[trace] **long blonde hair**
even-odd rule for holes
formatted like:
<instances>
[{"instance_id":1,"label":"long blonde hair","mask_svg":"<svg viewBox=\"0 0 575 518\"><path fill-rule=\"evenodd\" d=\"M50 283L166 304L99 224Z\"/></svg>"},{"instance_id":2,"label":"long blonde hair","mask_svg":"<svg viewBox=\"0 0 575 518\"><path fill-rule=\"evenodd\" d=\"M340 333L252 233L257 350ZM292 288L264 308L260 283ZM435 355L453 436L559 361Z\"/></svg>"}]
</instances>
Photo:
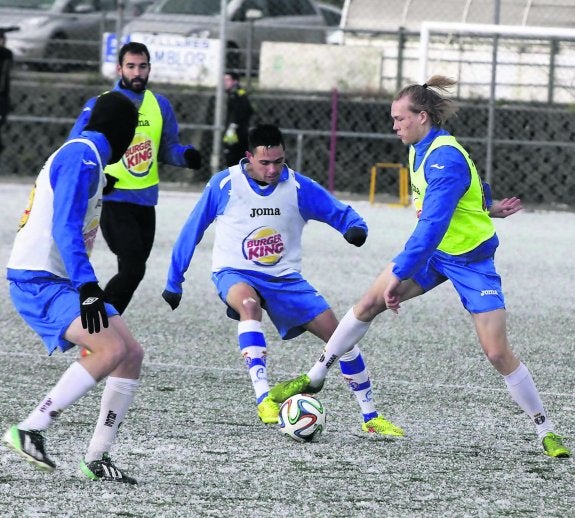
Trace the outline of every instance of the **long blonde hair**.
<instances>
[{"instance_id":1,"label":"long blonde hair","mask_svg":"<svg viewBox=\"0 0 575 518\"><path fill-rule=\"evenodd\" d=\"M449 93L452 86L456 84L456 81L447 77L439 75L433 75L424 85L414 84L405 87L396 94L394 100L398 100L408 95L411 100L410 110L416 113L424 111L428 114L433 125L442 127L449 118L457 112L458 107L453 100L439 94L437 91Z\"/></svg>"}]
</instances>

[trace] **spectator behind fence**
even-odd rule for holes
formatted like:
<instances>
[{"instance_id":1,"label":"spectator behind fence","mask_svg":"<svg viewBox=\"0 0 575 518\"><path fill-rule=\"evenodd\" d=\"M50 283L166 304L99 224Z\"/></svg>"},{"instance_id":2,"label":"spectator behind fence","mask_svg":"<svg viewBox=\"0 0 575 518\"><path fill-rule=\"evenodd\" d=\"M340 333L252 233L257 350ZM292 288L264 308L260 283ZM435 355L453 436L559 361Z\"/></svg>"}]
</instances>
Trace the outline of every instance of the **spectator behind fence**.
<instances>
[{"instance_id":1,"label":"spectator behind fence","mask_svg":"<svg viewBox=\"0 0 575 518\"><path fill-rule=\"evenodd\" d=\"M154 242L156 222L155 206L158 202L159 184L159 162L199 170L202 162L200 153L193 145L180 145L178 126L174 111L168 99L147 89L147 84L151 68L149 51L143 43L129 42L120 49L117 70L120 77L114 89L130 98L139 110L139 123L134 139L121 161L105 169L109 182L105 192L101 222L102 233L110 249L117 257L118 273L110 279L105 287L106 301L111 303L122 315L145 274L146 264ZM96 98L88 101L71 131L69 138L73 138L81 132L89 117Z\"/></svg>"},{"instance_id":2,"label":"spectator behind fence","mask_svg":"<svg viewBox=\"0 0 575 518\"><path fill-rule=\"evenodd\" d=\"M223 150L226 167L230 167L239 163L241 159L245 157L245 153L248 148L248 136L251 118L254 112L246 90L240 86L239 74L233 72L229 72L224 75L224 85L227 95L226 130L223 139L224 146Z\"/></svg>"},{"instance_id":3,"label":"spectator behind fence","mask_svg":"<svg viewBox=\"0 0 575 518\"><path fill-rule=\"evenodd\" d=\"M382 271L364 295L344 316L326 346L325 352L308 373L273 387L270 392L283 390L285 396L321 387L331 364L353 345L363 338L376 316L386 310L398 313L402 302L421 295L449 280L457 292L464 307L471 315L480 344L487 358L502 377L512 398L529 417L545 453L552 457L570 457L570 451L554 431L552 422L544 407L530 372L514 353L507 338L505 302L500 279L494 264L494 255L499 243L491 217L505 217L521 209L520 199L512 198L501 202L490 211L484 188L474 163L467 152L456 139L442 127L458 107L445 95L456 82L442 76L433 76L426 84L407 86L395 96L391 109L394 130L403 143L409 146L409 164L414 206L416 210L417 224L405 247ZM405 367L417 368L415 359Z\"/></svg>"}]
</instances>

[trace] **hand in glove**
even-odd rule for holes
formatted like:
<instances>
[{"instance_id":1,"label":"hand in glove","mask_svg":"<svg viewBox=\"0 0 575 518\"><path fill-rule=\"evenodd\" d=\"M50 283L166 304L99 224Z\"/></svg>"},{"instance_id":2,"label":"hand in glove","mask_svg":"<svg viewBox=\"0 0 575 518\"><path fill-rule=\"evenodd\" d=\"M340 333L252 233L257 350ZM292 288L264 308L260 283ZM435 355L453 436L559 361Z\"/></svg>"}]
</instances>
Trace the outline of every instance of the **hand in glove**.
<instances>
[{"instance_id":1,"label":"hand in glove","mask_svg":"<svg viewBox=\"0 0 575 518\"><path fill-rule=\"evenodd\" d=\"M107 195L111 193L111 192L114 188L115 184L118 180L119 179L109 174L105 174L106 180L106 184L103 189L103 195Z\"/></svg>"},{"instance_id":2,"label":"hand in glove","mask_svg":"<svg viewBox=\"0 0 575 518\"><path fill-rule=\"evenodd\" d=\"M90 282L83 284L80 288L80 312L82 327L91 334L100 332L100 317L104 328L108 328L108 317L105 306L104 299L105 295L103 291L99 286L97 282Z\"/></svg>"},{"instance_id":3,"label":"hand in glove","mask_svg":"<svg viewBox=\"0 0 575 518\"><path fill-rule=\"evenodd\" d=\"M188 148L184 153L184 157L187 163L188 168L196 170L200 169L202 165L202 157L200 153L197 149L193 148Z\"/></svg>"},{"instance_id":4,"label":"hand in glove","mask_svg":"<svg viewBox=\"0 0 575 518\"><path fill-rule=\"evenodd\" d=\"M237 134L237 125L233 123L229 125L223 138L223 142L227 145L233 145L238 143L239 141Z\"/></svg>"},{"instance_id":5,"label":"hand in glove","mask_svg":"<svg viewBox=\"0 0 575 518\"><path fill-rule=\"evenodd\" d=\"M176 293L166 290L164 290L162 294L162 298L169 304L172 310L175 310L179 305L182 297L182 293Z\"/></svg>"},{"instance_id":6,"label":"hand in glove","mask_svg":"<svg viewBox=\"0 0 575 518\"><path fill-rule=\"evenodd\" d=\"M345 232L344 237L348 243L355 245L357 247L361 247L365 243L367 236L367 232L365 229L358 227L351 227Z\"/></svg>"}]
</instances>

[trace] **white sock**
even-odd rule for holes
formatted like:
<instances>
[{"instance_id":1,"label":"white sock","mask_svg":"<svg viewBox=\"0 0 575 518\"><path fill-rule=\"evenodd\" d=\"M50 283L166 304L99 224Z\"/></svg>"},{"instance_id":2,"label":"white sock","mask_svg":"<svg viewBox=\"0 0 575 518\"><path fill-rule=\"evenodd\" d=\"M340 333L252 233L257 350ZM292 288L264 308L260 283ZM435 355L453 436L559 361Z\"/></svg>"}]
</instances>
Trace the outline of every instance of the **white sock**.
<instances>
[{"instance_id":1,"label":"white sock","mask_svg":"<svg viewBox=\"0 0 575 518\"><path fill-rule=\"evenodd\" d=\"M368 372L359 348L356 344L352 350L341 356L340 361L340 366L342 375L348 386L355 396L358 403L361 409L365 423L366 422L378 416L375 405L372 388Z\"/></svg>"},{"instance_id":2,"label":"white sock","mask_svg":"<svg viewBox=\"0 0 575 518\"><path fill-rule=\"evenodd\" d=\"M528 414L534 425L539 438L542 439L546 433L553 431L553 425L551 420L547 416L544 408L541 399L530 372L526 366L521 362L517 369L504 377L507 386L513 400Z\"/></svg>"},{"instance_id":3,"label":"white sock","mask_svg":"<svg viewBox=\"0 0 575 518\"><path fill-rule=\"evenodd\" d=\"M139 385L139 380L114 377L108 377L102 396L99 417L85 457L85 462L90 462L94 460L101 460L103 453L109 452L117 435L118 429L122 422L134 398Z\"/></svg>"},{"instance_id":4,"label":"white sock","mask_svg":"<svg viewBox=\"0 0 575 518\"><path fill-rule=\"evenodd\" d=\"M58 382L35 409L30 414L25 420L18 424L18 428L26 430L36 430L41 431L47 429L52 423L54 419L58 417L61 412L70 406L83 396L96 385L96 381L86 369L79 362L73 362L63 374Z\"/></svg>"},{"instance_id":5,"label":"white sock","mask_svg":"<svg viewBox=\"0 0 575 518\"><path fill-rule=\"evenodd\" d=\"M246 320L238 322L238 340L241 353L243 357L251 379L256 398L258 405L269 392L269 386L267 374L266 355L267 351L265 338L260 321L254 320Z\"/></svg>"},{"instance_id":6,"label":"white sock","mask_svg":"<svg viewBox=\"0 0 575 518\"><path fill-rule=\"evenodd\" d=\"M313 386L318 386L322 384L327 374L328 369L345 353L349 351L364 337L372 322L365 322L361 321L356 318L352 307L344 316L330 339L324 347L324 352L309 372L307 373Z\"/></svg>"}]
</instances>

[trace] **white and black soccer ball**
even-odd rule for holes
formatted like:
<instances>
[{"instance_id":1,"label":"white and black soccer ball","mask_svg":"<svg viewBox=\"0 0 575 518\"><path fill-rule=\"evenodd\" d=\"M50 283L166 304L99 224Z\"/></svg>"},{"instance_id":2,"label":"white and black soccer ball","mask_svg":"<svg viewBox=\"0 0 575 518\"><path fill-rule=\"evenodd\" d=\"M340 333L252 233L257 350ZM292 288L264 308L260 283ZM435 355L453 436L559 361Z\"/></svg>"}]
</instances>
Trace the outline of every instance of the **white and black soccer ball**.
<instances>
[{"instance_id":1,"label":"white and black soccer ball","mask_svg":"<svg viewBox=\"0 0 575 518\"><path fill-rule=\"evenodd\" d=\"M316 398L308 394L296 394L288 399L281 405L279 413L279 419L280 429L283 434L299 442L310 442L318 439L326 427L326 410L322 403Z\"/></svg>"}]
</instances>

